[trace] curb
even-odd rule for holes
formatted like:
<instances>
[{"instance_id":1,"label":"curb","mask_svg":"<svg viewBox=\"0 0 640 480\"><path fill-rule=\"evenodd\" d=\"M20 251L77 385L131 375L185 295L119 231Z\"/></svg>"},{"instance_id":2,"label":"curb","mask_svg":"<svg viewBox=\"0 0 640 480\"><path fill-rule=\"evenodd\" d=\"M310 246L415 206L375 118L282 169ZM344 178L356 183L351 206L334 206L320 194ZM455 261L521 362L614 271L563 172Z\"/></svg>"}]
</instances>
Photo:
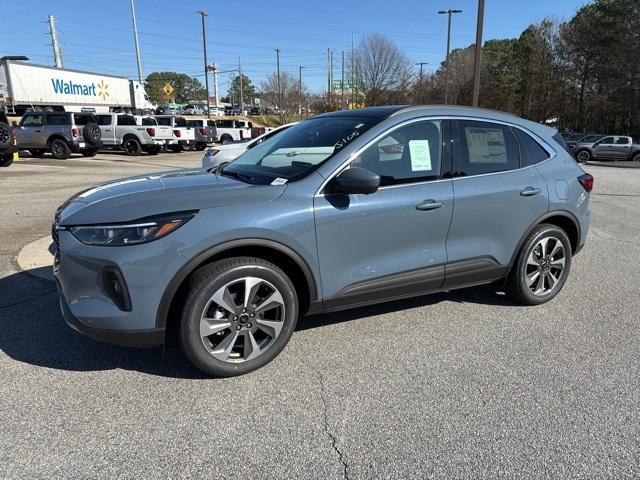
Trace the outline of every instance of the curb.
<instances>
[{"instance_id":1,"label":"curb","mask_svg":"<svg viewBox=\"0 0 640 480\"><path fill-rule=\"evenodd\" d=\"M603 167L619 168L636 169L640 169L640 163L628 161L624 162L619 162L615 161L609 162L588 161L583 165Z\"/></svg>"},{"instance_id":2,"label":"curb","mask_svg":"<svg viewBox=\"0 0 640 480\"><path fill-rule=\"evenodd\" d=\"M52 241L50 236L45 236L24 246L20 251L16 259L19 267L20 271L41 279L53 282L54 280L52 265L53 258L49 250Z\"/></svg>"}]
</instances>

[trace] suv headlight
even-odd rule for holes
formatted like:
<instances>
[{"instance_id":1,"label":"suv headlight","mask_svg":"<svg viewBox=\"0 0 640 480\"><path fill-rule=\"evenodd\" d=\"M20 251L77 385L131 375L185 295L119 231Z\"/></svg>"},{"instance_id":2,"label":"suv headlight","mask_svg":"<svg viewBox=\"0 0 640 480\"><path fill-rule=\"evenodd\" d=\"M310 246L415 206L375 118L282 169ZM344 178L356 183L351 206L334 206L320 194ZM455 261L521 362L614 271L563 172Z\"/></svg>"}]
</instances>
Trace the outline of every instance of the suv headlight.
<instances>
[{"instance_id":1,"label":"suv headlight","mask_svg":"<svg viewBox=\"0 0 640 480\"><path fill-rule=\"evenodd\" d=\"M109 246L121 246L143 244L159 239L174 231L187 222L196 215L197 211L180 212L143 218L132 222L104 225L73 226L68 228L75 238L86 245Z\"/></svg>"}]
</instances>

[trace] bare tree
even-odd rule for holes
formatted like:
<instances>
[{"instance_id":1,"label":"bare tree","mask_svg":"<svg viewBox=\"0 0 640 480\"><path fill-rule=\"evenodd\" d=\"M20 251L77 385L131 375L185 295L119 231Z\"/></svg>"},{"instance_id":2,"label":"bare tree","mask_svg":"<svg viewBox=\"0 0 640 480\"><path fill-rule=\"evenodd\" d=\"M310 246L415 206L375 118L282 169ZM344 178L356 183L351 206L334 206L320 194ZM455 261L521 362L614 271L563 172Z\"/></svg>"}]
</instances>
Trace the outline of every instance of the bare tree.
<instances>
[{"instance_id":1,"label":"bare tree","mask_svg":"<svg viewBox=\"0 0 640 480\"><path fill-rule=\"evenodd\" d=\"M281 72L279 83L277 74L273 73L267 77L267 80L262 83L262 90L261 97L265 103L274 107L277 109L283 122L293 113L297 113L299 102L305 106L308 93L306 86L302 83L302 92L299 88L299 79L295 76L289 73ZM278 90L278 83L280 88Z\"/></svg>"},{"instance_id":2,"label":"bare tree","mask_svg":"<svg viewBox=\"0 0 640 480\"><path fill-rule=\"evenodd\" d=\"M403 101L407 98L412 78L412 71L410 61L399 49L393 41L379 33L373 33L364 38L354 52L355 73L359 87L363 89L365 94L365 100L368 105L378 105L386 103L394 103Z\"/></svg>"}]
</instances>

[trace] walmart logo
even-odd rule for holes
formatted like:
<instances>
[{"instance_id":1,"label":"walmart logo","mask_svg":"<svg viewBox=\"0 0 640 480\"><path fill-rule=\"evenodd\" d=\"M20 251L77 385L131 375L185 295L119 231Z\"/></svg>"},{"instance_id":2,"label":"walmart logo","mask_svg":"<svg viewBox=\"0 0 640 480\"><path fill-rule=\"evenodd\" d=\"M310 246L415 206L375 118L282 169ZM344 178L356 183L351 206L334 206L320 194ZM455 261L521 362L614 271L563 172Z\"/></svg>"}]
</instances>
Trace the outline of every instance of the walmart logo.
<instances>
[{"instance_id":1,"label":"walmart logo","mask_svg":"<svg viewBox=\"0 0 640 480\"><path fill-rule=\"evenodd\" d=\"M95 83L85 84L76 83L72 81L65 81L61 79L55 79L51 79L54 92L60 94L90 96L96 96L96 87ZM105 92L107 86L103 79L101 83Z\"/></svg>"}]
</instances>

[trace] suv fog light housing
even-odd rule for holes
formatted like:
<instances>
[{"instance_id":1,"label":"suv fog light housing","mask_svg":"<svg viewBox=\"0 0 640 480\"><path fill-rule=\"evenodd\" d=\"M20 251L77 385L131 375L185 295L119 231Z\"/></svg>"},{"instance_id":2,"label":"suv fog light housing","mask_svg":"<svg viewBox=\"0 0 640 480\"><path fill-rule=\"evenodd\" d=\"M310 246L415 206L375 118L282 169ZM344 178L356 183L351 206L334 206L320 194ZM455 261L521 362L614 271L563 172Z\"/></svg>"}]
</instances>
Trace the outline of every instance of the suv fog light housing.
<instances>
[{"instance_id":1,"label":"suv fog light housing","mask_svg":"<svg viewBox=\"0 0 640 480\"><path fill-rule=\"evenodd\" d=\"M131 311L132 307L129 292L121 272L115 267L104 267L102 275L102 282L105 293L107 294L118 308L123 311Z\"/></svg>"},{"instance_id":2,"label":"suv fog light housing","mask_svg":"<svg viewBox=\"0 0 640 480\"><path fill-rule=\"evenodd\" d=\"M132 222L106 225L90 225L69 227L70 231L76 239L87 245L106 246L119 246L136 245L150 242L163 237L176 230L196 215L197 211L189 211L166 214L150 217L146 217Z\"/></svg>"}]
</instances>

